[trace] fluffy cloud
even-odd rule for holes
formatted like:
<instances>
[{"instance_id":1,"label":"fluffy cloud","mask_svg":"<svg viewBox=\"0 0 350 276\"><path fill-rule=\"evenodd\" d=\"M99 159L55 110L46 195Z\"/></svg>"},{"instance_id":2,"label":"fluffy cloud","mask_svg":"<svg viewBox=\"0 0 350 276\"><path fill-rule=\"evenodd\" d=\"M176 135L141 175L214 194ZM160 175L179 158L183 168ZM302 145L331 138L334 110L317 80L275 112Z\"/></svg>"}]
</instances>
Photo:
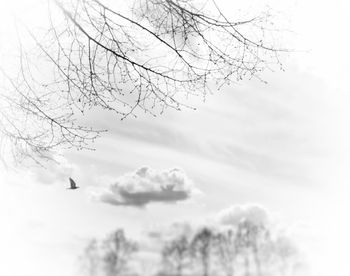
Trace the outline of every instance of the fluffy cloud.
<instances>
[{"instance_id":1,"label":"fluffy cloud","mask_svg":"<svg viewBox=\"0 0 350 276\"><path fill-rule=\"evenodd\" d=\"M196 190L191 182L182 170L175 168L162 171L157 171L147 167L142 167L137 170L129 174L124 175L118 178L116 182L103 189L100 189L93 191L93 198L103 202L115 205L119 205L141 207L145 206L150 203L156 202L175 203L173 202L183 201L191 197L191 196Z\"/></svg>"},{"instance_id":2,"label":"fluffy cloud","mask_svg":"<svg viewBox=\"0 0 350 276\"><path fill-rule=\"evenodd\" d=\"M228 225L236 225L243 220L247 220L255 224L262 225L267 225L270 221L270 216L267 210L261 206L257 205L235 205L223 210L217 215L217 219L221 224Z\"/></svg>"}]
</instances>

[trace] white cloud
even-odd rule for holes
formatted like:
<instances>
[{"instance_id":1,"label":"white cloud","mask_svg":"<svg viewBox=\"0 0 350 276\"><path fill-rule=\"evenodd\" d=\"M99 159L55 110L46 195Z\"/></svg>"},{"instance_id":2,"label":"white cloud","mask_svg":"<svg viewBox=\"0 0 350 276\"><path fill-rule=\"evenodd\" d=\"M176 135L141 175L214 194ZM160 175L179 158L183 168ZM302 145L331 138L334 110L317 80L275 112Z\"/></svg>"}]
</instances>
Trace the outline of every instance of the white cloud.
<instances>
[{"instance_id":1,"label":"white cloud","mask_svg":"<svg viewBox=\"0 0 350 276\"><path fill-rule=\"evenodd\" d=\"M176 168L160 171L154 170L148 167L144 166L133 172L119 177L115 183L103 188L101 188L90 191L94 199L113 205L119 205L141 207L153 202L158 202L171 203L186 200L199 191L194 187L192 182L181 169Z\"/></svg>"},{"instance_id":2,"label":"white cloud","mask_svg":"<svg viewBox=\"0 0 350 276\"><path fill-rule=\"evenodd\" d=\"M218 222L224 225L236 225L243 220L247 220L255 224L262 225L268 225L271 220L270 215L267 210L263 207L259 205L252 205L249 204L245 205L234 205L228 208L221 211L217 214L217 218Z\"/></svg>"}]
</instances>

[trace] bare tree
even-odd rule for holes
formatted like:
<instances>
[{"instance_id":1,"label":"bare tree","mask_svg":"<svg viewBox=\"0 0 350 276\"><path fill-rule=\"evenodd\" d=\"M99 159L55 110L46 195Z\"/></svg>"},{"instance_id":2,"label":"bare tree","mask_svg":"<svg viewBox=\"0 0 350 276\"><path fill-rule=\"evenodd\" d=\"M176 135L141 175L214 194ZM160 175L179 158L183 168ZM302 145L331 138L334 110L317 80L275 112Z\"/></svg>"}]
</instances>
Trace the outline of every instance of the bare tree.
<instances>
[{"instance_id":1,"label":"bare tree","mask_svg":"<svg viewBox=\"0 0 350 276\"><path fill-rule=\"evenodd\" d=\"M88 244L84 250L83 254L81 258L82 263L83 267L83 271L85 272L87 276L96 276L98 272L100 258L98 250L98 244L96 239L92 239Z\"/></svg>"},{"instance_id":2,"label":"bare tree","mask_svg":"<svg viewBox=\"0 0 350 276\"><path fill-rule=\"evenodd\" d=\"M234 275L235 267L235 263L237 256L237 246L236 237L237 239L236 232L232 229L228 229L230 230L223 231L218 233L215 237L215 242L216 240L215 246L217 254L217 257L224 271L226 276L232 276Z\"/></svg>"},{"instance_id":3,"label":"bare tree","mask_svg":"<svg viewBox=\"0 0 350 276\"><path fill-rule=\"evenodd\" d=\"M164 263L166 273L169 275L173 275L180 276L184 275L185 269L189 267L190 263L190 243L187 236L183 234L171 241L170 243L166 244L162 251L163 265Z\"/></svg>"},{"instance_id":4,"label":"bare tree","mask_svg":"<svg viewBox=\"0 0 350 276\"><path fill-rule=\"evenodd\" d=\"M295 265L298 260L298 251L294 244L293 244L291 240L286 237L282 236L279 236L274 242L273 253L278 266L280 275L292 275L293 273L293 265Z\"/></svg>"},{"instance_id":5,"label":"bare tree","mask_svg":"<svg viewBox=\"0 0 350 276\"><path fill-rule=\"evenodd\" d=\"M270 234L268 229L262 224L256 223L249 220L244 219L239 223L237 227L237 231L236 246L239 252L242 256L244 260L245 271L245 275L249 276L252 269L251 268L250 261L252 258L255 265L255 271L257 276L263 275L262 274L261 254L265 252L261 249L267 245L265 244L270 242Z\"/></svg>"},{"instance_id":6,"label":"bare tree","mask_svg":"<svg viewBox=\"0 0 350 276\"><path fill-rule=\"evenodd\" d=\"M5 144L12 145L13 153L17 156L47 156L47 152L58 147L89 148L91 143L100 135L101 131L85 126L77 120L80 116L93 110L106 110L116 114L122 119L131 115L135 116L139 110L155 115L161 113L167 108L179 110L184 107L186 98L193 95L205 97L210 90L211 83L216 82L217 86L246 78L259 77L259 73L272 64L280 64L277 54L284 50L279 48L271 38L270 17L269 12L241 20L228 20L213 0L203 6L193 0L135 0L130 12L121 11L118 1L101 0L49 0L48 5L48 27L43 34L24 28L24 32L35 45L35 49L28 49L20 34L18 40L18 73L0 66L1 83L0 130Z\"/></svg>"},{"instance_id":7,"label":"bare tree","mask_svg":"<svg viewBox=\"0 0 350 276\"><path fill-rule=\"evenodd\" d=\"M127 264L130 260L130 256L137 251L137 244L127 239L125 235L124 236L124 231L119 229L110 235L104 242L104 251L103 258L104 270L107 276L116 276L126 272L128 268Z\"/></svg>"},{"instance_id":8,"label":"bare tree","mask_svg":"<svg viewBox=\"0 0 350 276\"><path fill-rule=\"evenodd\" d=\"M211 229L205 227L205 228L200 229L193 238L191 245L191 249L194 259L197 259L200 265L202 271L202 275L204 276L208 276L210 272L211 268L213 248L214 238L214 234Z\"/></svg>"}]
</instances>

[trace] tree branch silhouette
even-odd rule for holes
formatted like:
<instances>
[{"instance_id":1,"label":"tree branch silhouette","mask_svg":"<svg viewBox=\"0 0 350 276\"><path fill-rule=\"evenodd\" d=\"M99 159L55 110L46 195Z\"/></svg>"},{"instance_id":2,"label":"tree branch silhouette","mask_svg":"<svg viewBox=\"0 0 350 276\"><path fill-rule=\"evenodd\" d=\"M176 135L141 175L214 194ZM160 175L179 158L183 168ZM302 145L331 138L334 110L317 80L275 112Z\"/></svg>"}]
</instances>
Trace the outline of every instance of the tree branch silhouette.
<instances>
[{"instance_id":1,"label":"tree branch silhouette","mask_svg":"<svg viewBox=\"0 0 350 276\"><path fill-rule=\"evenodd\" d=\"M18 57L19 70L16 74L8 73L4 68L0 69L6 89L0 95L3 101L0 114L0 130L4 141L12 146L12 151L17 157L31 156L45 157L49 151L61 147L82 149L91 148L91 144L103 131L84 126L79 119L83 114L104 110L114 113L121 119L138 115L140 111L154 115L161 114L168 108L179 110L183 108L194 108L185 103L188 97L197 96L205 98L212 88L239 81L245 78L260 78L259 73L273 65L280 65L279 54L288 50L275 46L275 41L269 38L270 15L266 13L244 20L230 21L213 0L211 9L202 7L190 0L135 0L130 12L122 12L115 1L83 0L50 0L48 4L48 24L43 33L39 34L32 30L26 29L29 39L35 43L34 49L27 50L19 38Z\"/></svg>"}]
</instances>

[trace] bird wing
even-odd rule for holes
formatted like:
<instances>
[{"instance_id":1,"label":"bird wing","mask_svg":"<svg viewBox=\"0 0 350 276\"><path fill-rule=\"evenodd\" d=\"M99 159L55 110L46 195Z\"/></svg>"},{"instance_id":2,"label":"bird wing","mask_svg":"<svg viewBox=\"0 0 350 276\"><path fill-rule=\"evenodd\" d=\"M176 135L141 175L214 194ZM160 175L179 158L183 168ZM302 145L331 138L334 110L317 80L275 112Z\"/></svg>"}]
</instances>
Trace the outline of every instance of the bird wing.
<instances>
[{"instance_id":1,"label":"bird wing","mask_svg":"<svg viewBox=\"0 0 350 276\"><path fill-rule=\"evenodd\" d=\"M71 178L69 178L70 182L70 185L72 189L76 188L76 184L74 180Z\"/></svg>"}]
</instances>

